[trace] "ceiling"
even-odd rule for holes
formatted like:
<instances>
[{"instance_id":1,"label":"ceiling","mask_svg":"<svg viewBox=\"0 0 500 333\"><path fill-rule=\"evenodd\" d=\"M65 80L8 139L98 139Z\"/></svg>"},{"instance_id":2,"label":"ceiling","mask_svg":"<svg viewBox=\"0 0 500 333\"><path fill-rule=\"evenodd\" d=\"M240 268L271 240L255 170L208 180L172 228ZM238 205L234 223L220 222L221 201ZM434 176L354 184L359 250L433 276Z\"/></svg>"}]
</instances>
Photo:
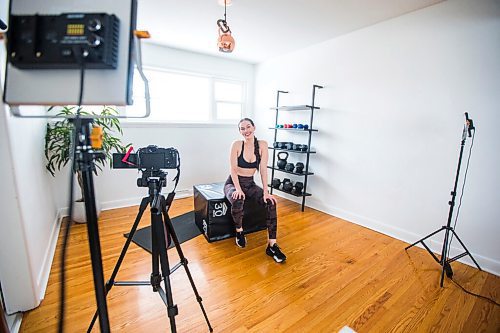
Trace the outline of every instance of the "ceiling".
<instances>
[{"instance_id":1,"label":"ceiling","mask_svg":"<svg viewBox=\"0 0 500 333\"><path fill-rule=\"evenodd\" d=\"M218 35L216 21L223 17L225 7L218 5L218 0L138 0L138 29L148 30L152 36L150 42L167 46L253 63L259 63L272 57L325 41L335 37L444 1L442 0L266 0L232 0L233 4L227 8L227 20L236 42L235 50L230 55L219 52L216 44Z\"/></svg>"}]
</instances>

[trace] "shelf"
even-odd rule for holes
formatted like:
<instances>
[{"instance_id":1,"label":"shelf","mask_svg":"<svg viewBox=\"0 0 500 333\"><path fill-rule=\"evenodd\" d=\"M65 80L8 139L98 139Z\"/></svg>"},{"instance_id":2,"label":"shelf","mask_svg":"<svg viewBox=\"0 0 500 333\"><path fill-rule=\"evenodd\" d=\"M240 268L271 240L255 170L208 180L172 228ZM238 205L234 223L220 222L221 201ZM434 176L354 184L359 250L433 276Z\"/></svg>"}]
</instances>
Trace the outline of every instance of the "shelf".
<instances>
[{"instance_id":1,"label":"shelf","mask_svg":"<svg viewBox=\"0 0 500 333\"><path fill-rule=\"evenodd\" d=\"M301 176L309 175L313 175L315 174L311 172L305 173L306 172L300 173L286 171L285 169L280 169L275 167L267 166L267 168L283 172L284 173L286 173Z\"/></svg>"},{"instance_id":2,"label":"shelf","mask_svg":"<svg viewBox=\"0 0 500 333\"><path fill-rule=\"evenodd\" d=\"M274 127L269 127L269 129L274 130L274 138L273 142L269 144L268 149L272 150L273 160L267 168L271 170L271 180L275 178L275 170L288 175L302 176L304 181L304 185L307 185L308 176L315 174L309 171L310 155L317 152L311 148L311 140L314 132L319 132L314 127L313 121L315 110L321 108L315 105L315 100L316 90L324 87L322 86L313 84L311 104L299 105L280 106L279 102L280 98L280 93L289 93L278 89L276 97L276 107L271 107L270 110L275 110L275 118ZM282 153L289 154L305 154L303 173L292 172L286 171L285 168L281 169L277 167L279 165L274 163L277 154L280 167L283 167L283 163L287 159L280 159ZM293 135L298 132L308 133L308 141L307 145L295 144L289 141L287 146L284 142L277 141L279 135L278 130L293 132L287 136ZM284 191L283 189L271 187L273 185L267 185L272 189L297 197L302 198L301 210L304 212L306 198L312 194L304 192L307 188L300 194L296 194L291 191ZM277 119L281 116L289 117L291 114L285 115L282 111L303 111L295 116L303 117L307 116L309 120L303 119L299 124L296 119L290 119L286 122L282 119ZM285 125L291 125L289 121L295 121L295 128L285 128ZM287 149L295 147L307 149L306 151L291 149ZM296 139L304 143L304 137ZM306 125L307 129L303 128Z\"/></svg>"},{"instance_id":3,"label":"shelf","mask_svg":"<svg viewBox=\"0 0 500 333\"><path fill-rule=\"evenodd\" d=\"M315 151L307 151L291 150L279 148L269 147L267 148L270 149L279 151L283 151L295 153L304 154L310 153L313 154L317 152Z\"/></svg>"},{"instance_id":4,"label":"shelf","mask_svg":"<svg viewBox=\"0 0 500 333\"><path fill-rule=\"evenodd\" d=\"M307 129L289 128L279 128L271 127L268 129L279 130L291 131L302 132L318 132L318 130L316 129Z\"/></svg>"},{"instance_id":5,"label":"shelf","mask_svg":"<svg viewBox=\"0 0 500 333\"><path fill-rule=\"evenodd\" d=\"M285 191L281 189L273 187L269 184L268 183L268 187L270 187L274 190L276 190L290 195L298 197L302 197L311 196L311 194L309 193L296 194L291 192Z\"/></svg>"},{"instance_id":6,"label":"shelf","mask_svg":"<svg viewBox=\"0 0 500 333\"><path fill-rule=\"evenodd\" d=\"M320 107L308 105L298 105L296 106L289 106L273 107L269 108L272 110L287 111L297 111L315 109L320 109Z\"/></svg>"}]
</instances>

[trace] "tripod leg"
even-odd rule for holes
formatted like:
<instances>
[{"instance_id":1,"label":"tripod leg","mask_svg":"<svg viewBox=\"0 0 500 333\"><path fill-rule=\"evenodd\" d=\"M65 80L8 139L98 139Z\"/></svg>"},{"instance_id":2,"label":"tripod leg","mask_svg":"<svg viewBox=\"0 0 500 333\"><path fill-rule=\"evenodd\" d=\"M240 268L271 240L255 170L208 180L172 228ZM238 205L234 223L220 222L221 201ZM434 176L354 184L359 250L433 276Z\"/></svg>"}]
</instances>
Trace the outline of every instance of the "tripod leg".
<instances>
[{"instance_id":1,"label":"tripod leg","mask_svg":"<svg viewBox=\"0 0 500 333\"><path fill-rule=\"evenodd\" d=\"M181 262L185 270L200 307L208 326L210 332L213 332L213 329L210 323L202 302L202 298L199 294L191 274L188 267L188 261L184 255L182 250L178 239L168 214L165 202L162 202L162 211L163 213L165 226L173 241L179 256Z\"/></svg>"},{"instance_id":2,"label":"tripod leg","mask_svg":"<svg viewBox=\"0 0 500 333\"><path fill-rule=\"evenodd\" d=\"M463 242L461 240L455 231L452 228L452 231L453 233L460 243L465 250L466 252L470 257L480 271L482 271L482 270L467 248Z\"/></svg>"},{"instance_id":3,"label":"tripod leg","mask_svg":"<svg viewBox=\"0 0 500 333\"><path fill-rule=\"evenodd\" d=\"M130 244L135 233L138 225L147 206L149 202L149 197L144 197L141 202L139 210L135 220L128 237L123 247L118 260L113 271L109 280L107 281L106 286L105 295L107 295L113 286L115 281L116 276ZM98 316L98 312L96 311L90 324L87 332L91 332L92 329Z\"/></svg>"},{"instance_id":4,"label":"tripod leg","mask_svg":"<svg viewBox=\"0 0 500 333\"><path fill-rule=\"evenodd\" d=\"M89 165L82 172L86 214L87 218L87 232L91 258L97 309L99 313L99 321L101 332L110 332L110 327L106 301L103 269L98 226L98 219L96 209L92 172Z\"/></svg>"},{"instance_id":5,"label":"tripod leg","mask_svg":"<svg viewBox=\"0 0 500 333\"><path fill-rule=\"evenodd\" d=\"M166 243L161 211L159 211L155 214L152 214L153 227L153 239L155 239L153 246L153 252L156 243L156 251L159 255L165 288L165 292L160 288L157 289L167 307L167 311L170 321L171 333L176 333L176 328L175 317L178 313L177 306L173 302L172 291L170 281L170 269L168 259Z\"/></svg>"},{"instance_id":6,"label":"tripod leg","mask_svg":"<svg viewBox=\"0 0 500 333\"><path fill-rule=\"evenodd\" d=\"M444 229L446 229L446 227L444 225L443 227L428 235L421 239L406 247L405 250L406 250L427 239L438 233Z\"/></svg>"},{"instance_id":7,"label":"tripod leg","mask_svg":"<svg viewBox=\"0 0 500 333\"><path fill-rule=\"evenodd\" d=\"M152 252L152 271L150 279L151 285L153 288L153 292L157 292L161 286L161 278L159 264L159 252L158 247L159 247L156 228L156 224L155 219L157 219L156 213L151 213L151 230Z\"/></svg>"}]
</instances>

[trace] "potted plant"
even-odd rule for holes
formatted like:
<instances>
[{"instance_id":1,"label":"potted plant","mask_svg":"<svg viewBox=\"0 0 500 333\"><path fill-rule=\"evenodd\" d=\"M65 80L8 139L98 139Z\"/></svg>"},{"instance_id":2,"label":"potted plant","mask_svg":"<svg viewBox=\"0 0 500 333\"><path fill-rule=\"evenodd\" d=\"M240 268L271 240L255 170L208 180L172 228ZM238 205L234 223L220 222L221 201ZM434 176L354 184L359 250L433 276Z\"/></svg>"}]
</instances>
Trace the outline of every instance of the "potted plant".
<instances>
[{"instance_id":1,"label":"potted plant","mask_svg":"<svg viewBox=\"0 0 500 333\"><path fill-rule=\"evenodd\" d=\"M47 123L45 139L45 156L47 161L46 168L52 176L69 163L72 145L73 125L68 118L76 115L77 106L64 106L57 114L58 117L64 117L64 119ZM119 119L115 118L94 118L94 125L102 128L103 134L102 150L105 155L105 159L97 159L95 162L96 169L94 170L96 174L108 163L111 167L112 161L112 151L123 152L132 144L123 145L120 138L123 134ZM78 222L86 222L86 218L84 208L83 181L81 171L75 170L80 188L81 197L75 201L73 221ZM114 108L109 106L103 106L101 113L88 112L83 110L79 111L81 115L110 116L114 116L118 115L118 111ZM54 110L54 107L50 107L48 111Z\"/></svg>"}]
</instances>

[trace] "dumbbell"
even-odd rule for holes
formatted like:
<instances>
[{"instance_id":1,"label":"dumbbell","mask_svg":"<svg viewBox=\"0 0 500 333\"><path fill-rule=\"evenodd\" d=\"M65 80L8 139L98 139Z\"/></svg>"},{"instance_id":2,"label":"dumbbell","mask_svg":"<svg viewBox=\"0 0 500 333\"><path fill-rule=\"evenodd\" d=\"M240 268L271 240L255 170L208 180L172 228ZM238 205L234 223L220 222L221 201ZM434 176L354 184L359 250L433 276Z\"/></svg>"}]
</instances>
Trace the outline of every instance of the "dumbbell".
<instances>
[{"instance_id":1,"label":"dumbbell","mask_svg":"<svg viewBox=\"0 0 500 333\"><path fill-rule=\"evenodd\" d=\"M293 187L293 183L288 179L286 179L286 182L284 178L283 185L283 191L290 192L292 191Z\"/></svg>"},{"instance_id":2,"label":"dumbbell","mask_svg":"<svg viewBox=\"0 0 500 333\"><path fill-rule=\"evenodd\" d=\"M295 172L298 173L302 173L304 169L304 164L301 162L297 162L295 166Z\"/></svg>"},{"instance_id":3,"label":"dumbbell","mask_svg":"<svg viewBox=\"0 0 500 333\"><path fill-rule=\"evenodd\" d=\"M303 187L303 183L301 182L296 182L293 188L293 193L298 194L302 194Z\"/></svg>"}]
</instances>

